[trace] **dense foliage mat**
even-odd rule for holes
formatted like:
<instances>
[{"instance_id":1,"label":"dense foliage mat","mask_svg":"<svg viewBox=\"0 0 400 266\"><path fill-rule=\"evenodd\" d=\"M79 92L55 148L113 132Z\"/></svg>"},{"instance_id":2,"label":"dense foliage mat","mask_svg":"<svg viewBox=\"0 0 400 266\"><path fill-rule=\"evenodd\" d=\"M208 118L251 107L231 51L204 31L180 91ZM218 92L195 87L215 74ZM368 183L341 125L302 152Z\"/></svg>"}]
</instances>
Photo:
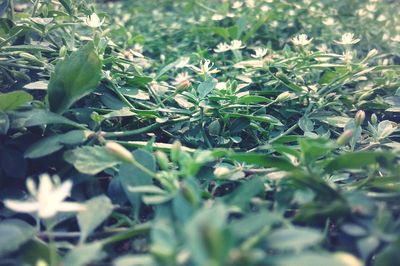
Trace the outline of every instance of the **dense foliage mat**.
<instances>
[{"instance_id":1,"label":"dense foliage mat","mask_svg":"<svg viewBox=\"0 0 400 266\"><path fill-rule=\"evenodd\" d=\"M0 265L70 266L99 265L187 265L212 266L235 265L334 265L353 266L366 265L385 266L398 265L400 244L400 171L399 157L400 67L400 3L387 0L258 0L236 1L166 0L94 2L87 0L34 1L2 0L0 7Z\"/></svg>"}]
</instances>

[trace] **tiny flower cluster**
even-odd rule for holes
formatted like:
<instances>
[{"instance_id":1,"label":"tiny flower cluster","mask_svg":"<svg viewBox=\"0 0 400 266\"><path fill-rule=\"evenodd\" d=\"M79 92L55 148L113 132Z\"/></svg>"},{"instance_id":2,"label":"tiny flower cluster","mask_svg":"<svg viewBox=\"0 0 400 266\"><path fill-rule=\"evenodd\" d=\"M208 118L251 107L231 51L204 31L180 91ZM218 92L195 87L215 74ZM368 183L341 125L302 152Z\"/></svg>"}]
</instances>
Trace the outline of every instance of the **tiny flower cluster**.
<instances>
[{"instance_id":1,"label":"tiny flower cluster","mask_svg":"<svg viewBox=\"0 0 400 266\"><path fill-rule=\"evenodd\" d=\"M230 50L232 51L242 49L246 46L244 45L243 45L241 40L233 40L229 43L231 44L224 43L220 43L218 44L216 49L214 49L214 52L219 53L221 53L226 52Z\"/></svg>"}]
</instances>

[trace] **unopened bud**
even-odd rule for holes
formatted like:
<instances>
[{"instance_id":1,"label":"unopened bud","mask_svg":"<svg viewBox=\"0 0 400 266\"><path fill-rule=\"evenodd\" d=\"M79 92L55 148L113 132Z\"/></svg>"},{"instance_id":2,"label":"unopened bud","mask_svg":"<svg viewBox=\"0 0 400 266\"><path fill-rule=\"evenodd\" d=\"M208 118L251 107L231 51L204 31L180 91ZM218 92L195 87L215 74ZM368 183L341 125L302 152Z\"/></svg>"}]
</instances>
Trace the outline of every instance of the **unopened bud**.
<instances>
[{"instance_id":1,"label":"unopened bud","mask_svg":"<svg viewBox=\"0 0 400 266\"><path fill-rule=\"evenodd\" d=\"M160 151L156 151L155 154L157 161L159 165L162 170L167 170L169 165L169 160L167 156L164 152Z\"/></svg>"},{"instance_id":2,"label":"unopened bud","mask_svg":"<svg viewBox=\"0 0 400 266\"><path fill-rule=\"evenodd\" d=\"M180 155L181 151L181 147L182 147L181 143L177 140L178 141L174 141L173 145L172 143L171 156L171 160L174 162L178 162Z\"/></svg>"},{"instance_id":3,"label":"unopened bud","mask_svg":"<svg viewBox=\"0 0 400 266\"><path fill-rule=\"evenodd\" d=\"M337 145L342 146L348 143L351 138L353 134L353 131L351 130L347 130L343 132L336 141Z\"/></svg>"},{"instance_id":4,"label":"unopened bud","mask_svg":"<svg viewBox=\"0 0 400 266\"><path fill-rule=\"evenodd\" d=\"M214 171L214 175L218 178L222 178L226 176L230 173L230 169L226 167L216 167Z\"/></svg>"},{"instance_id":5,"label":"unopened bud","mask_svg":"<svg viewBox=\"0 0 400 266\"><path fill-rule=\"evenodd\" d=\"M160 56L160 60L163 64L165 62L166 58L164 54L161 54Z\"/></svg>"},{"instance_id":6,"label":"unopened bud","mask_svg":"<svg viewBox=\"0 0 400 266\"><path fill-rule=\"evenodd\" d=\"M67 50L66 46L62 46L59 51L59 57L63 57L62 58L66 56L67 52Z\"/></svg>"},{"instance_id":7,"label":"unopened bud","mask_svg":"<svg viewBox=\"0 0 400 266\"><path fill-rule=\"evenodd\" d=\"M285 78L286 76L283 72L279 71L276 73L276 77L281 78Z\"/></svg>"},{"instance_id":8,"label":"unopened bud","mask_svg":"<svg viewBox=\"0 0 400 266\"><path fill-rule=\"evenodd\" d=\"M283 102L287 100L291 95L291 93L287 91L286 91L282 93L277 96L275 101L278 102Z\"/></svg>"},{"instance_id":9,"label":"unopened bud","mask_svg":"<svg viewBox=\"0 0 400 266\"><path fill-rule=\"evenodd\" d=\"M371 116L371 122L374 126L375 125L378 123L378 119L375 113L374 112Z\"/></svg>"},{"instance_id":10,"label":"unopened bud","mask_svg":"<svg viewBox=\"0 0 400 266\"><path fill-rule=\"evenodd\" d=\"M364 122L365 118L365 112L361 110L360 110L356 113L355 118L355 122L356 126L359 126Z\"/></svg>"},{"instance_id":11,"label":"unopened bud","mask_svg":"<svg viewBox=\"0 0 400 266\"><path fill-rule=\"evenodd\" d=\"M368 52L367 57L368 59L374 57L378 54L378 50L377 49L373 49Z\"/></svg>"},{"instance_id":12,"label":"unopened bud","mask_svg":"<svg viewBox=\"0 0 400 266\"><path fill-rule=\"evenodd\" d=\"M120 144L112 141L110 141L106 143L105 147L107 150L109 152L117 158L121 160L122 161L130 162L134 160L132 153Z\"/></svg>"}]
</instances>

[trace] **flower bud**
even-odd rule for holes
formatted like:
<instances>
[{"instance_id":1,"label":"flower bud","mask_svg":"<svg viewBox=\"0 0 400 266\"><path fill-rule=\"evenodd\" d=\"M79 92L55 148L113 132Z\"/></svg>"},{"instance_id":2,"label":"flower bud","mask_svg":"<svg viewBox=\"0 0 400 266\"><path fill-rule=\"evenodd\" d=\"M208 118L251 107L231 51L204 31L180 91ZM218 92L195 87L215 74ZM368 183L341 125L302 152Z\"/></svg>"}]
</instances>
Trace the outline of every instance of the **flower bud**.
<instances>
[{"instance_id":1,"label":"flower bud","mask_svg":"<svg viewBox=\"0 0 400 266\"><path fill-rule=\"evenodd\" d=\"M365 118L365 112L361 110L360 110L356 113L355 118L355 122L356 126L359 126L364 122Z\"/></svg>"},{"instance_id":2,"label":"flower bud","mask_svg":"<svg viewBox=\"0 0 400 266\"><path fill-rule=\"evenodd\" d=\"M66 46L62 46L59 51L59 57L63 58L64 57L65 57L67 53L67 49Z\"/></svg>"},{"instance_id":3,"label":"flower bud","mask_svg":"<svg viewBox=\"0 0 400 266\"><path fill-rule=\"evenodd\" d=\"M179 159L181 151L181 147L182 147L181 143L177 140L172 144L171 155L171 159L173 162L177 162Z\"/></svg>"},{"instance_id":4,"label":"flower bud","mask_svg":"<svg viewBox=\"0 0 400 266\"><path fill-rule=\"evenodd\" d=\"M112 141L110 141L106 143L105 147L107 150L109 152L117 158L121 160L121 161L132 162L134 159L132 153L120 144Z\"/></svg>"},{"instance_id":5,"label":"flower bud","mask_svg":"<svg viewBox=\"0 0 400 266\"><path fill-rule=\"evenodd\" d=\"M168 170L169 162L169 160L167 156L164 152L160 151L156 151L155 154L157 161L159 165L162 170Z\"/></svg>"},{"instance_id":6,"label":"flower bud","mask_svg":"<svg viewBox=\"0 0 400 266\"><path fill-rule=\"evenodd\" d=\"M214 175L218 178L223 178L227 176L230 172L230 169L226 167L216 167L214 171Z\"/></svg>"},{"instance_id":7,"label":"flower bud","mask_svg":"<svg viewBox=\"0 0 400 266\"><path fill-rule=\"evenodd\" d=\"M287 91L286 91L282 93L277 96L275 101L278 102L283 102L287 100L291 95L291 93Z\"/></svg>"},{"instance_id":8,"label":"flower bud","mask_svg":"<svg viewBox=\"0 0 400 266\"><path fill-rule=\"evenodd\" d=\"M378 119L375 113L374 112L371 116L371 122L374 126L375 125L378 123Z\"/></svg>"},{"instance_id":9,"label":"flower bud","mask_svg":"<svg viewBox=\"0 0 400 266\"><path fill-rule=\"evenodd\" d=\"M374 57L378 54L378 50L377 49L373 49L368 52L367 57L368 59Z\"/></svg>"},{"instance_id":10,"label":"flower bud","mask_svg":"<svg viewBox=\"0 0 400 266\"><path fill-rule=\"evenodd\" d=\"M348 143L351 138L353 134L353 131L351 130L347 130L343 132L336 141L336 142L338 146L342 146Z\"/></svg>"}]
</instances>

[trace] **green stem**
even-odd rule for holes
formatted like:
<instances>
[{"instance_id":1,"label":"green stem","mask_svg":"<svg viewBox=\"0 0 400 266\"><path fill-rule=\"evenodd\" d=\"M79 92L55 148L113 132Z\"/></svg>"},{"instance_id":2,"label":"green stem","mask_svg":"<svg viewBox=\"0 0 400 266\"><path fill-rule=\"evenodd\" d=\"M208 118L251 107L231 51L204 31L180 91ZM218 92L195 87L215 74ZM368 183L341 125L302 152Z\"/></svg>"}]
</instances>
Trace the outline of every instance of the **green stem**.
<instances>
[{"instance_id":1,"label":"green stem","mask_svg":"<svg viewBox=\"0 0 400 266\"><path fill-rule=\"evenodd\" d=\"M169 124L177 123L189 120L191 118L189 117L181 117L179 118L170 120L163 123L155 123L151 125L137 129L133 130L122 131L114 132L103 132L103 136L106 138L114 138L132 136L142 134Z\"/></svg>"},{"instance_id":2,"label":"green stem","mask_svg":"<svg viewBox=\"0 0 400 266\"><path fill-rule=\"evenodd\" d=\"M55 244L54 238L52 232L52 226L50 221L46 220L45 219L46 231L48 237L49 253L50 266L57 266L58 260L57 248Z\"/></svg>"},{"instance_id":3,"label":"green stem","mask_svg":"<svg viewBox=\"0 0 400 266\"><path fill-rule=\"evenodd\" d=\"M136 226L121 233L117 234L114 235L101 241L103 245L108 245L117 242L123 241L129 239L138 235L147 233L149 232L151 228L151 224L149 223L145 223Z\"/></svg>"},{"instance_id":4,"label":"green stem","mask_svg":"<svg viewBox=\"0 0 400 266\"><path fill-rule=\"evenodd\" d=\"M39 4L40 0L36 0L34 3L34 4L32 12L31 17L35 17L36 12Z\"/></svg>"}]
</instances>

